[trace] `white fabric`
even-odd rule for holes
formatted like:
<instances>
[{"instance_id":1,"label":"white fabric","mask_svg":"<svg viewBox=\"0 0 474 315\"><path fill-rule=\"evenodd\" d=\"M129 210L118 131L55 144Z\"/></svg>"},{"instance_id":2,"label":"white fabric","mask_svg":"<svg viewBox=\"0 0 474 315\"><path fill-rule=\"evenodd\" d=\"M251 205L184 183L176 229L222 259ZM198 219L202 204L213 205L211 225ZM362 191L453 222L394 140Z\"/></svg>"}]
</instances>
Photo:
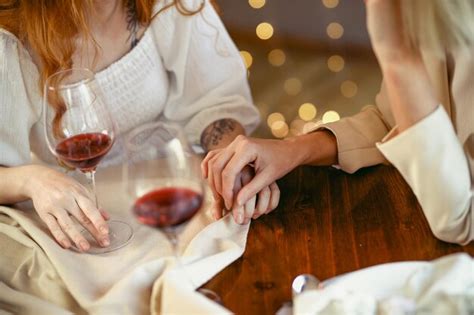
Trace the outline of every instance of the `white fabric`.
<instances>
[{"instance_id":1,"label":"white fabric","mask_svg":"<svg viewBox=\"0 0 474 315\"><path fill-rule=\"evenodd\" d=\"M124 135L132 128L146 122L161 120L177 122L183 126L191 144L198 144L203 130L214 121L225 118L232 118L240 122L249 134L259 122L258 112L253 105L247 81L246 69L236 48L211 4L206 0L203 12L192 16L183 16L173 7L157 15L137 45L124 57L96 74L96 78L102 88L109 107L117 123L119 134ZM12 34L0 29L0 165L13 166L30 163L30 148L40 159L54 163L52 155L47 149L43 132L41 95L38 87L39 73L28 52ZM101 165L119 163L123 145L118 140ZM185 5L190 9L199 7L201 0L186 0ZM156 12L168 1L158 1Z\"/></svg>"},{"instance_id":2,"label":"white fabric","mask_svg":"<svg viewBox=\"0 0 474 315\"><path fill-rule=\"evenodd\" d=\"M327 314L336 315L340 314L389 315L413 314L462 315L474 314L474 260L468 255L463 253L443 257L432 262L409 262L385 264L368 268L335 278L325 282L324 289L307 291L297 296L294 301L293 314Z\"/></svg>"},{"instance_id":3,"label":"white fabric","mask_svg":"<svg viewBox=\"0 0 474 315\"><path fill-rule=\"evenodd\" d=\"M130 315L150 314L229 314L229 311L193 290L205 283L221 270L243 254L249 226L236 225L231 215L215 222L208 211L212 194L209 193L204 207L181 231L179 235L184 268L175 265L175 259L169 243L164 234L155 229L137 223L130 210L130 204L120 180L121 173L118 167L104 169L98 172L98 194L101 205L111 213L112 218L127 222L133 226L134 236L131 242L125 247L110 253L99 255L90 255L62 249L55 241L28 204L24 204L19 210L0 206L0 214L6 215L18 222L19 226L6 226L0 223L0 235L14 229L19 234L26 230L38 252L35 256L47 255L55 270L80 309L73 309L74 313ZM40 297L26 293L27 289L8 287L0 282L0 309L14 309L23 314L71 314L69 308L48 302L58 300L55 291L46 292ZM13 277L23 277L27 271L18 266ZM13 236L13 231L5 235ZM52 277L43 274L39 277ZM25 261L24 265L31 265ZM19 282L12 280L13 284Z\"/></svg>"},{"instance_id":4,"label":"white fabric","mask_svg":"<svg viewBox=\"0 0 474 315\"><path fill-rule=\"evenodd\" d=\"M434 234L440 239L458 243L467 243L474 237L474 217L471 205L473 198L468 162L450 120L443 107L439 106L436 110L415 125L392 138L393 131L385 137L390 139L381 143L377 143L377 147L382 153L400 172L412 189L423 209L426 217Z\"/></svg>"}]
</instances>

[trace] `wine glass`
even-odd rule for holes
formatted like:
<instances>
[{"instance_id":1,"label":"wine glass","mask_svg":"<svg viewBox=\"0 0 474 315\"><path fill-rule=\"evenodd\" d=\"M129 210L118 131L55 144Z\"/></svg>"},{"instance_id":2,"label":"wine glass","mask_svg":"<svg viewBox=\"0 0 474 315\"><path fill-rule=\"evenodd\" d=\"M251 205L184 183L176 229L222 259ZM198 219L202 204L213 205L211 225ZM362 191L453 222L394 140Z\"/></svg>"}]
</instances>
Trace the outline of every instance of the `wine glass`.
<instances>
[{"instance_id":1,"label":"wine glass","mask_svg":"<svg viewBox=\"0 0 474 315\"><path fill-rule=\"evenodd\" d=\"M126 140L127 163L124 169L124 175L128 193L132 201L131 210L141 223L160 229L166 236L170 243L177 262L184 272L179 253L178 230L196 214L202 207L204 203L204 184L200 170L200 159L192 150L187 141L182 130L178 125L164 122L153 122L141 126L131 131ZM197 289L207 297L213 296L215 301L220 301L217 294L207 289Z\"/></svg>"},{"instance_id":2,"label":"wine glass","mask_svg":"<svg viewBox=\"0 0 474 315\"><path fill-rule=\"evenodd\" d=\"M95 173L98 164L110 150L114 142L116 133L115 124L107 108L102 94L92 71L81 68L74 68L57 72L49 77L45 83L43 100L45 137L49 148L60 164L68 168L77 169L88 176L97 208L99 208L96 194ZM110 252L126 245L130 240L133 234L133 230L127 223L116 220L108 220L110 245L103 248L84 227L81 232L91 245L88 253L94 254Z\"/></svg>"}]
</instances>

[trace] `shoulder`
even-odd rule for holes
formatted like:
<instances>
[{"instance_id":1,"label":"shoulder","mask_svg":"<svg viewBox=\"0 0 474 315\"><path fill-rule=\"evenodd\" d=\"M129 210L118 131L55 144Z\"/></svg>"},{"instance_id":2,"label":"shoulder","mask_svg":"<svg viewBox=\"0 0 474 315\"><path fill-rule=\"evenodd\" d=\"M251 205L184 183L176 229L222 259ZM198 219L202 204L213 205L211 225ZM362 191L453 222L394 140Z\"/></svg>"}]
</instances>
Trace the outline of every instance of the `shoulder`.
<instances>
[{"instance_id":1,"label":"shoulder","mask_svg":"<svg viewBox=\"0 0 474 315\"><path fill-rule=\"evenodd\" d=\"M7 62L14 62L16 61L21 64L22 69L32 70L33 72L37 72L37 69L28 51L23 44L15 35L4 29L0 27L0 54L3 58L3 65ZM11 64L8 66L12 66Z\"/></svg>"},{"instance_id":2,"label":"shoulder","mask_svg":"<svg viewBox=\"0 0 474 315\"><path fill-rule=\"evenodd\" d=\"M0 88L3 97L0 97L3 103L6 99L8 103L20 103L22 99L25 103L30 103L35 108L35 112L39 112L38 104L39 90L38 86L39 76L39 72L28 51L17 37L4 29L0 28ZM5 104L0 104L1 107Z\"/></svg>"},{"instance_id":3,"label":"shoulder","mask_svg":"<svg viewBox=\"0 0 474 315\"><path fill-rule=\"evenodd\" d=\"M8 57L7 53L9 54L14 52L18 50L19 46L22 46L20 42L16 36L8 31L0 27L0 51L2 51L3 55L7 57Z\"/></svg>"}]
</instances>

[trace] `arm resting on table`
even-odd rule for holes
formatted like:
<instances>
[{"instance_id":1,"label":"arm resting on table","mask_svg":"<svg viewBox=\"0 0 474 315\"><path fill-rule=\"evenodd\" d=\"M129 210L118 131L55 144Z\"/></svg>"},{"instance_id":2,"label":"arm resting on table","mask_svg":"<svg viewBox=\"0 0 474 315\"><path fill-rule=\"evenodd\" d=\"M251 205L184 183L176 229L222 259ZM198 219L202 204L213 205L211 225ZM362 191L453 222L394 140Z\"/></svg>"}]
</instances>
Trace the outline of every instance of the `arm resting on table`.
<instances>
[{"instance_id":1,"label":"arm resting on table","mask_svg":"<svg viewBox=\"0 0 474 315\"><path fill-rule=\"evenodd\" d=\"M433 232L439 239L449 242L465 244L472 240L474 236L474 216L472 215L473 203L472 185L467 160L450 120L441 105L434 112L413 126L386 142L376 145L383 154L400 172L412 189L417 197Z\"/></svg>"}]
</instances>

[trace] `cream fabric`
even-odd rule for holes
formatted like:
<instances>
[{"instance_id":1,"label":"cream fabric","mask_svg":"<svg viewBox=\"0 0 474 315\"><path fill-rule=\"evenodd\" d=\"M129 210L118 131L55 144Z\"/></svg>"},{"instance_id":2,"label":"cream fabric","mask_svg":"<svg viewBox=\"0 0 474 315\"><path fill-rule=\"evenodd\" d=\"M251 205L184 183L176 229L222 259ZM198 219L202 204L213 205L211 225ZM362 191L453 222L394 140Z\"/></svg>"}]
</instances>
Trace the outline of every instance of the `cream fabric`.
<instances>
[{"instance_id":1,"label":"cream fabric","mask_svg":"<svg viewBox=\"0 0 474 315\"><path fill-rule=\"evenodd\" d=\"M294 314L302 315L307 314L332 314L396 315L405 314L468 315L474 313L474 260L466 253L443 257L432 262L411 262L393 263L375 266L338 277L326 281L323 289L306 291L296 297L294 301Z\"/></svg>"},{"instance_id":2,"label":"cream fabric","mask_svg":"<svg viewBox=\"0 0 474 315\"><path fill-rule=\"evenodd\" d=\"M467 243L474 238L473 190L474 172L474 61L474 48L457 51L451 55L441 57L424 52L423 58L432 83L449 119L444 119L439 109L430 123L418 123L424 127L415 127L395 136L396 130L392 131L391 144L376 145L395 127L386 93L383 84L380 92L376 99L377 106L368 107L358 114L323 126L333 132L337 138L339 165L344 171L351 173L361 168L381 163L387 163L387 159L397 167L417 196L434 234L439 238L448 242Z\"/></svg>"},{"instance_id":3,"label":"cream fabric","mask_svg":"<svg viewBox=\"0 0 474 315\"><path fill-rule=\"evenodd\" d=\"M204 11L192 16L183 16L173 7L159 14L153 21L138 44L131 51L116 62L95 75L104 93L108 105L117 124L119 134L125 136L129 130L144 123L158 120L175 122L182 125L191 143L199 144L202 131L212 122L224 118L232 118L240 122L249 134L259 123L259 113L253 105L247 80L247 73L239 53L211 4L206 0ZM12 34L0 29L0 165L15 166L30 163L30 150L42 160L55 165L55 160L46 147L42 118L42 101L38 85L39 73L28 52ZM103 161L103 165L120 163L122 155L122 142L118 141ZM187 0L183 3L190 9L199 7L201 0ZM156 11L170 1L157 1Z\"/></svg>"},{"instance_id":4,"label":"cream fabric","mask_svg":"<svg viewBox=\"0 0 474 315\"><path fill-rule=\"evenodd\" d=\"M185 269L175 265L175 260L170 246L164 235L157 230L138 224L129 212L129 203L120 180L120 168L114 167L98 171L98 193L101 205L110 212L113 218L128 222L133 226L135 234L130 244L114 252L100 255L90 255L62 249L54 240L28 203L19 205L19 210L0 206L0 309L16 314L131 314L226 314L230 312L194 291L226 266L242 255L245 249L248 226L236 225L230 215L214 223L208 211L211 193L204 208L187 225L180 233L182 259Z\"/></svg>"}]
</instances>

